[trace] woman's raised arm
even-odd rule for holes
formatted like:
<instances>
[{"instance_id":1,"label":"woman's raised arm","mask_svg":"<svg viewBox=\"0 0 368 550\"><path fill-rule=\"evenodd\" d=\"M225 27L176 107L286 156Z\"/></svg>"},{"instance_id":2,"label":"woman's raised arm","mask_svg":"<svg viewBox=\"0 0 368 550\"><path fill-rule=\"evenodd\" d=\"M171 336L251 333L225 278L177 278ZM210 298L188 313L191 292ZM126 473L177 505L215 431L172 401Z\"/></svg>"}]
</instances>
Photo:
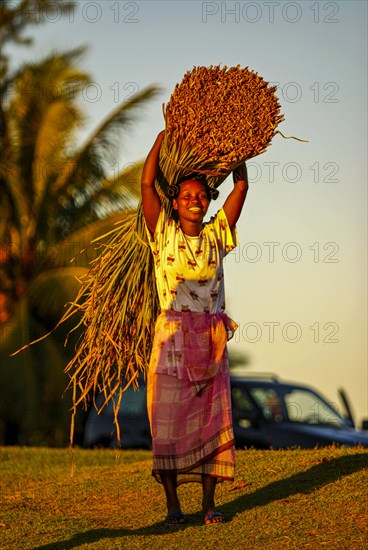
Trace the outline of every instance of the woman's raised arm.
<instances>
[{"instance_id":1,"label":"woman's raised arm","mask_svg":"<svg viewBox=\"0 0 368 550\"><path fill-rule=\"evenodd\" d=\"M141 189L143 213L147 226L151 233L154 233L157 223L161 208L161 203L159 195L155 187L155 182L158 166L160 148L164 137L164 130L158 134L158 135L145 161L141 178Z\"/></svg>"},{"instance_id":2,"label":"woman's raised arm","mask_svg":"<svg viewBox=\"0 0 368 550\"><path fill-rule=\"evenodd\" d=\"M228 196L223 206L230 228L233 229L238 221L248 190L248 178L246 164L244 163L234 170L233 175L234 187L232 191Z\"/></svg>"}]
</instances>

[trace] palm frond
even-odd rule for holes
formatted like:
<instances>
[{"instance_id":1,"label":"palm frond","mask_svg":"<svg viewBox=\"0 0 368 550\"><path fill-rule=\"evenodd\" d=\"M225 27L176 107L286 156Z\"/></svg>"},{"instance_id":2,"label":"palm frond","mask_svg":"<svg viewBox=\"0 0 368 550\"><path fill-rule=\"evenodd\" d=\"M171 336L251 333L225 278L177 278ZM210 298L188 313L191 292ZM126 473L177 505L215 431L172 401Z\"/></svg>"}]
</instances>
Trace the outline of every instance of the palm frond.
<instances>
[{"instance_id":1,"label":"palm frond","mask_svg":"<svg viewBox=\"0 0 368 550\"><path fill-rule=\"evenodd\" d=\"M63 171L61 172L54 185L54 190L59 194L65 193L68 197L68 189L82 189L88 181L94 182L96 179L100 180L104 175L103 166L111 165L116 156L117 150L121 142L121 130L127 130L136 119L137 111L142 108L145 103L157 95L160 90L154 86L149 86L137 94L127 102L121 104L106 118L89 138L81 149L78 154L74 154Z\"/></svg>"},{"instance_id":2,"label":"palm frond","mask_svg":"<svg viewBox=\"0 0 368 550\"><path fill-rule=\"evenodd\" d=\"M98 218L102 218L132 208L136 209L140 198L140 180L143 164L143 162L133 163L126 169L119 173L116 177L104 180L100 183L100 187L95 190L88 200L79 206L75 205L71 222L71 231L78 228L86 225L86 220L91 220L91 212Z\"/></svg>"},{"instance_id":3,"label":"palm frond","mask_svg":"<svg viewBox=\"0 0 368 550\"><path fill-rule=\"evenodd\" d=\"M101 198L108 200L113 203L119 200L120 209L129 208L130 205L123 202L121 202L131 198L136 201L140 198L141 194L140 186L142 169L143 169L143 162L131 163L122 171L112 178L106 179L101 183L101 189L97 191L93 198L92 204L97 205Z\"/></svg>"},{"instance_id":4,"label":"palm frond","mask_svg":"<svg viewBox=\"0 0 368 550\"><path fill-rule=\"evenodd\" d=\"M39 64L27 64L23 70L18 72L13 84L13 93L6 109L6 113L9 136L12 144L12 158L8 168L17 167L12 179L18 179L16 190L21 189L18 195L23 195L23 207L26 200L28 224L36 217L49 186L48 178L55 179L55 174L59 173L62 162L62 147L72 136L73 130L83 122L83 113L75 106L76 92L91 80L87 75L70 65L70 61L79 58L84 50L78 49L63 54L51 55ZM44 219L43 215L39 218Z\"/></svg>"},{"instance_id":5,"label":"palm frond","mask_svg":"<svg viewBox=\"0 0 368 550\"><path fill-rule=\"evenodd\" d=\"M45 109L42 122L38 130L35 145L33 165L35 199L33 204L34 214L39 221L38 230L40 236L45 234L45 230L42 230L42 223L46 222L48 217L44 215L44 209L50 202L50 197L47 191L52 185L53 181L64 165L65 157L64 153L66 146L70 146L71 134L80 123L81 119L81 115L74 106L62 101L55 101Z\"/></svg>"},{"instance_id":6,"label":"palm frond","mask_svg":"<svg viewBox=\"0 0 368 550\"><path fill-rule=\"evenodd\" d=\"M1 210L2 214L1 219L1 223L4 224L4 231L2 234L7 235L8 243L10 240L10 236L15 230L19 235L22 231L22 220L27 219L29 214L30 206L26 196L23 194L21 185L18 178L16 177L17 169L15 165L11 166L9 163L5 174L1 174L0 181L1 191Z\"/></svg>"},{"instance_id":7,"label":"palm frond","mask_svg":"<svg viewBox=\"0 0 368 550\"><path fill-rule=\"evenodd\" d=\"M68 235L68 237L48 247L47 254L50 258L50 264L61 266L84 267L90 268L91 261L95 260L104 249L106 242L109 238L110 234L115 232L118 224L127 216L132 214L128 211L121 211L112 215L84 226Z\"/></svg>"},{"instance_id":8,"label":"palm frond","mask_svg":"<svg viewBox=\"0 0 368 550\"><path fill-rule=\"evenodd\" d=\"M46 270L32 280L27 293L29 301L37 316L44 319L46 318L58 320L60 316L60 311L63 311L68 303L74 301L81 287L81 281L88 271L88 268L68 266Z\"/></svg>"}]
</instances>

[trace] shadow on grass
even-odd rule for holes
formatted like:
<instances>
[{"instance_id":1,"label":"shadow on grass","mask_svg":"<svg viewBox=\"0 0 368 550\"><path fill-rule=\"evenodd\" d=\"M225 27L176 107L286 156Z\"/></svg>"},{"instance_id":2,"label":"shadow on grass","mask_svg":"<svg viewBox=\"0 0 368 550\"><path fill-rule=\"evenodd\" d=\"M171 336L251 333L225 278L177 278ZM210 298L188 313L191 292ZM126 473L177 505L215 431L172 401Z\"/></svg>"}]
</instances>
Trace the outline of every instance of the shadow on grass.
<instances>
[{"instance_id":1,"label":"shadow on grass","mask_svg":"<svg viewBox=\"0 0 368 550\"><path fill-rule=\"evenodd\" d=\"M240 496L220 507L228 521L235 515L260 506L264 506L274 501L282 500L297 494L308 494L343 477L368 467L368 453L363 453L350 456L345 456L334 459L326 459L305 471L271 483L253 492ZM135 535L158 535L185 529L197 523L199 519L195 516L188 516L188 520L195 518L195 522L172 528L163 525L163 521L149 526L136 529L104 529L95 529L76 534L68 540L61 541L39 546L33 550L66 550L78 547L84 544L97 542L106 538L120 538Z\"/></svg>"},{"instance_id":2,"label":"shadow on grass","mask_svg":"<svg viewBox=\"0 0 368 550\"><path fill-rule=\"evenodd\" d=\"M363 453L350 456L345 456L333 459L322 459L322 462L315 465L305 471L293 475L285 479L275 481L249 494L243 495L227 503L221 507L224 514L230 520L234 515L260 506L264 506L274 501L287 499L287 498L297 494L308 494L343 477L367 468L368 466L368 453Z\"/></svg>"}]
</instances>

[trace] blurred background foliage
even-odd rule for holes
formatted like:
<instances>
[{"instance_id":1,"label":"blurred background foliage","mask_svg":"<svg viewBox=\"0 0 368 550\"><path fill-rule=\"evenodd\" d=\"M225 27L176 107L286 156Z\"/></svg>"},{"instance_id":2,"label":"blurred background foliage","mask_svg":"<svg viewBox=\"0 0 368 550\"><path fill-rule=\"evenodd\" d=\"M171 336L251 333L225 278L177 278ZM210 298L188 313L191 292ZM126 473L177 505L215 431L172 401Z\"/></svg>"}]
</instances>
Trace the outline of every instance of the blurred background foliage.
<instances>
[{"instance_id":1,"label":"blurred background foliage","mask_svg":"<svg viewBox=\"0 0 368 550\"><path fill-rule=\"evenodd\" d=\"M117 159L121 144L145 105L158 93L157 87L151 86L139 91L127 101L120 104L82 143L78 136L86 121L79 99L84 86L92 81L92 76L83 70L84 48L63 52L53 52L40 61L13 68L7 46L22 45L29 48L33 40L23 32L41 23L40 10L52 8L53 0L23 0L18 2L3 1L0 6L1 74L0 101L1 138L0 143L0 390L0 444L64 446L68 441L71 396L63 393L68 381L64 369L73 352L78 335L74 332L67 347L63 345L67 334L76 323L66 324L51 335L14 356L9 355L24 345L43 336L52 329L65 311L65 304L73 300L79 287L78 279L87 272L89 263L99 252L88 244L94 239L108 232L127 209L135 208L139 197L139 186L142 163L138 162L109 178L109 168ZM76 8L76 2L59 1L64 14ZM83 433L83 413L77 422L75 442Z\"/></svg>"}]
</instances>

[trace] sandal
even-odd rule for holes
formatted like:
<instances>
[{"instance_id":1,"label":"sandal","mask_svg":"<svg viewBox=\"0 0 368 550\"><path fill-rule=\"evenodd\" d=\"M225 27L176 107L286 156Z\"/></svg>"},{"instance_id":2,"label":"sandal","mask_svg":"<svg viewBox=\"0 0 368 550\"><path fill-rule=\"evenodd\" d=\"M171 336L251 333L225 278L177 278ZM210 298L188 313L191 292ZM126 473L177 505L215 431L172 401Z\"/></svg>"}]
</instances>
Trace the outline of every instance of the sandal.
<instances>
[{"instance_id":1,"label":"sandal","mask_svg":"<svg viewBox=\"0 0 368 550\"><path fill-rule=\"evenodd\" d=\"M181 511L177 512L179 513L174 513L168 514L165 520L165 525L171 525L184 524L186 520L186 518L185 514Z\"/></svg>"},{"instance_id":2,"label":"sandal","mask_svg":"<svg viewBox=\"0 0 368 550\"><path fill-rule=\"evenodd\" d=\"M218 511L217 511L213 513L208 513L203 515L203 521L204 525L216 524L223 523L224 519L223 515Z\"/></svg>"}]
</instances>

